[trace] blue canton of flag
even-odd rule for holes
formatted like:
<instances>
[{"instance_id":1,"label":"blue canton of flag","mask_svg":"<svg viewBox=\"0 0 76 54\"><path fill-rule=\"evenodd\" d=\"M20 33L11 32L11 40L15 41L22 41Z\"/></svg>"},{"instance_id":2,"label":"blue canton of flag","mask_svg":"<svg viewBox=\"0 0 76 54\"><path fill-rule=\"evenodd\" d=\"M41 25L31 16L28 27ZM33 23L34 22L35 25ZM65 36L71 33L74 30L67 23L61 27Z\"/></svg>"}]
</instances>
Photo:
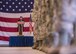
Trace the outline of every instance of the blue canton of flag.
<instances>
[{"instance_id":1,"label":"blue canton of flag","mask_svg":"<svg viewBox=\"0 0 76 54\"><path fill-rule=\"evenodd\" d=\"M0 12L5 12L18 13L27 12L31 12L33 8L33 6L34 0L0 0Z\"/></svg>"}]
</instances>

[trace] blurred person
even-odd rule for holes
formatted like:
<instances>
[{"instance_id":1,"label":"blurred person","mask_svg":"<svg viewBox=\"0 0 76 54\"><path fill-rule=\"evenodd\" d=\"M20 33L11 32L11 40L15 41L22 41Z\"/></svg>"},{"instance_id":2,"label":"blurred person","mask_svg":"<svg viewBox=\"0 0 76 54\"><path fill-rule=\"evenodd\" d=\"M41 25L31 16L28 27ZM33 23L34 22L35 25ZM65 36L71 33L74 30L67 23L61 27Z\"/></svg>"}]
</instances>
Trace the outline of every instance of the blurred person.
<instances>
[{"instance_id":1,"label":"blurred person","mask_svg":"<svg viewBox=\"0 0 76 54\"><path fill-rule=\"evenodd\" d=\"M22 36L23 34L23 33L24 21L22 16L21 15L17 23L18 25L18 30L19 34L17 35Z\"/></svg>"}]
</instances>

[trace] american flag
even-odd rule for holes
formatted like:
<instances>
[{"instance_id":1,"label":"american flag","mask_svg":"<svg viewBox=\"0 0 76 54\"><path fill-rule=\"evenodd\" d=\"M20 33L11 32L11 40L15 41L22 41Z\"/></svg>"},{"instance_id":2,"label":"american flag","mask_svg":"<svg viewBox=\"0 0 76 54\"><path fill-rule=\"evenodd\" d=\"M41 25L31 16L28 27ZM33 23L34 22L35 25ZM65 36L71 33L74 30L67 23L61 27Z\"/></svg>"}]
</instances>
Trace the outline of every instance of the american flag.
<instances>
[{"instance_id":1,"label":"american flag","mask_svg":"<svg viewBox=\"0 0 76 54\"><path fill-rule=\"evenodd\" d=\"M19 20L20 16L24 17L25 24L24 25L24 30L23 35L26 36L33 36L33 31L31 35L30 33L29 26L30 19L30 15L32 12L34 1L35 0L0 0L0 42L4 43L3 42L3 40L4 42L5 40L7 45L9 43L9 37L12 36L17 36L18 34L18 32L17 25L18 27L17 22ZM7 43L7 42L8 42L8 43Z\"/></svg>"}]
</instances>

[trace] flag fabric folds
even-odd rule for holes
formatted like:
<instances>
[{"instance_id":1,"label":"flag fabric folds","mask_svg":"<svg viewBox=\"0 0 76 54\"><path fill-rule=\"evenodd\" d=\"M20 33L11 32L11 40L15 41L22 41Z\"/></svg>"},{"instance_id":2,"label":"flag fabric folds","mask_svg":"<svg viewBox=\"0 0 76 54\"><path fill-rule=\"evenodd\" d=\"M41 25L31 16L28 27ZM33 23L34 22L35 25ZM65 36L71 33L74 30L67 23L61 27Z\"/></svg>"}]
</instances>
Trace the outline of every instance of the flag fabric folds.
<instances>
[{"instance_id":1,"label":"flag fabric folds","mask_svg":"<svg viewBox=\"0 0 76 54\"><path fill-rule=\"evenodd\" d=\"M30 31L29 26L30 19L30 15L32 12L34 1L35 0L0 0L0 38L1 42L4 41L10 42L9 41L9 37L12 36L17 36L18 34L18 32L17 25L18 27L17 22L19 20L20 16L22 16L24 21L25 21L23 35L26 36L33 36L33 32L32 31L30 35ZM32 26L31 25L31 27L32 27Z\"/></svg>"}]
</instances>

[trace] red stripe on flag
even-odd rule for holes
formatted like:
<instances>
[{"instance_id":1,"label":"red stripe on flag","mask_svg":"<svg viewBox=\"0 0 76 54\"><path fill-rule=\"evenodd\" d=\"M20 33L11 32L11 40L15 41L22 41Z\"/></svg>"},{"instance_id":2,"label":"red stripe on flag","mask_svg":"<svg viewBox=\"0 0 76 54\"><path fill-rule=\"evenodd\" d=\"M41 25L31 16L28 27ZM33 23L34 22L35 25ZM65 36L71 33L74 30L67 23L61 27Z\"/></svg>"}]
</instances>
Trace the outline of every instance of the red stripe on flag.
<instances>
[{"instance_id":1,"label":"red stripe on flag","mask_svg":"<svg viewBox=\"0 0 76 54\"><path fill-rule=\"evenodd\" d=\"M1 36L0 35L0 40L5 41L9 41L9 37Z\"/></svg>"},{"instance_id":2,"label":"red stripe on flag","mask_svg":"<svg viewBox=\"0 0 76 54\"><path fill-rule=\"evenodd\" d=\"M6 18L0 17L0 21L3 22L8 22L15 23L20 19L18 18ZM26 22L30 22L30 18L28 17L22 19Z\"/></svg>"},{"instance_id":3,"label":"red stripe on flag","mask_svg":"<svg viewBox=\"0 0 76 54\"><path fill-rule=\"evenodd\" d=\"M3 27L0 26L0 31L11 32L18 32L18 28L15 28ZM25 32L29 32L29 30L30 32L29 27L24 27L23 30Z\"/></svg>"}]
</instances>

